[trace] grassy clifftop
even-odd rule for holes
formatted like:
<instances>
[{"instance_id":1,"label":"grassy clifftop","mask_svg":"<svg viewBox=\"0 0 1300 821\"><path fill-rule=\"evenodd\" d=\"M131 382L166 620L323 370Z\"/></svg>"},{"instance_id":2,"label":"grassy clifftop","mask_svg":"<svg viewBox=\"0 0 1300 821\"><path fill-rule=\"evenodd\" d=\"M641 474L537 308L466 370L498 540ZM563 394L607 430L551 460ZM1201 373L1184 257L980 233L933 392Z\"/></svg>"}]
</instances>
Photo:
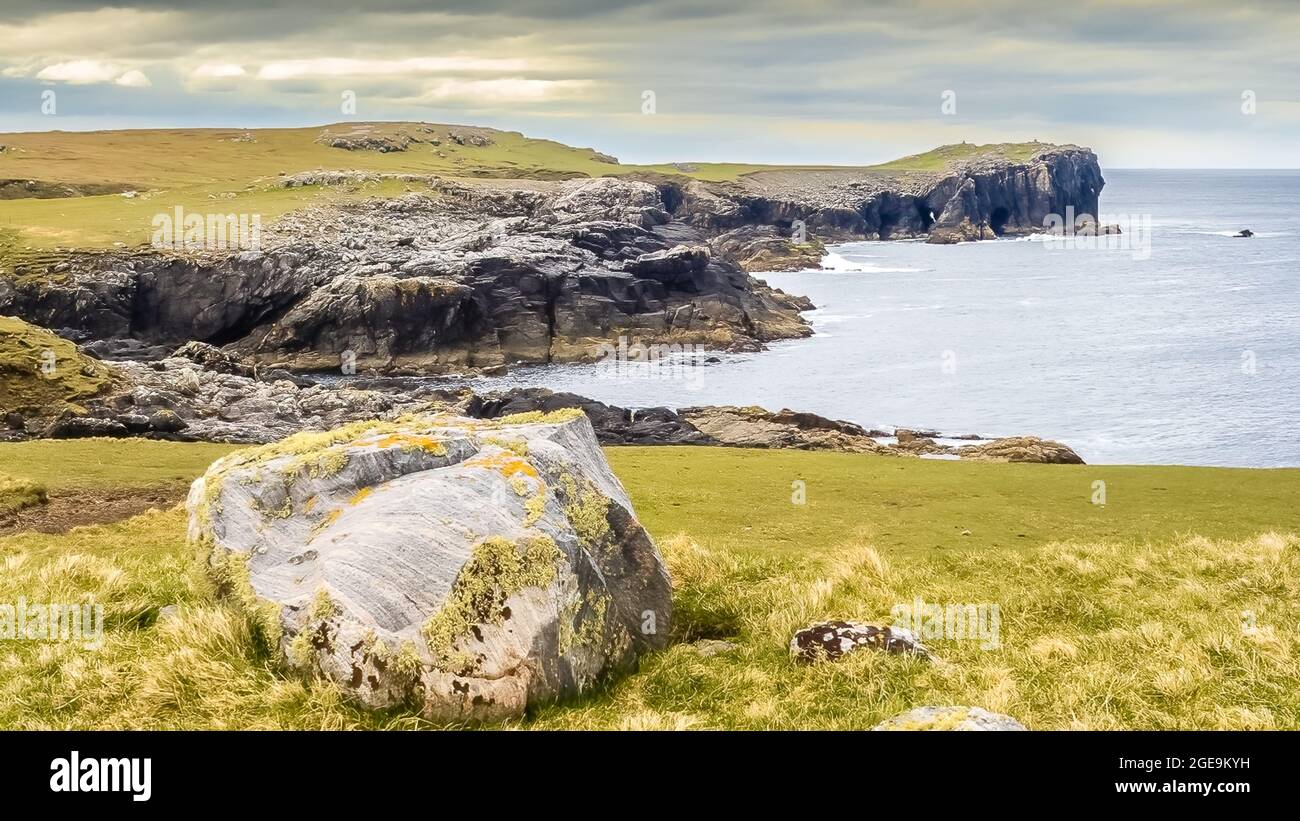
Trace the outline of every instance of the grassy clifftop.
<instances>
[{"instance_id":1,"label":"grassy clifftop","mask_svg":"<svg viewBox=\"0 0 1300 821\"><path fill-rule=\"evenodd\" d=\"M27 253L60 247L85 248L140 245L149 239L153 215L180 207L192 212L259 213L265 221L318 201L396 194L412 186L391 178L395 175L433 175L462 178L556 179L644 173L680 175L708 181L731 181L748 174L779 170L827 170L827 166L783 166L719 163L624 165L595 151L494 129L425 123L346 123L327 126L286 129L158 129L88 132L38 132L0 135L0 254L0 268L11 267ZM1029 143L986 146L956 145L878 165L851 169L886 174L941 171L950 164L982 152L1025 160L1044 145ZM338 186L284 187L283 177L316 169L365 171L384 177L367 183Z\"/></svg>"}]
</instances>

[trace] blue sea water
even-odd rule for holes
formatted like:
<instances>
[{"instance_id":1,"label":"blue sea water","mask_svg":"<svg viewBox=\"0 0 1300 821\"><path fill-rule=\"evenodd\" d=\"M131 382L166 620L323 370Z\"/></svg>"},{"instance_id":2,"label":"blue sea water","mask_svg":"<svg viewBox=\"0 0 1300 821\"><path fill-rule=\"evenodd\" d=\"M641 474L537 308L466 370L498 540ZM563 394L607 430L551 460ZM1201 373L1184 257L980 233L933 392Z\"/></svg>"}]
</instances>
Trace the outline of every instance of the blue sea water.
<instances>
[{"instance_id":1,"label":"blue sea water","mask_svg":"<svg viewBox=\"0 0 1300 821\"><path fill-rule=\"evenodd\" d=\"M1100 210L1103 217L1130 216L1129 232L1096 247L1058 247L1040 237L943 246L914 242L861 242L834 247L822 271L758 275L776 287L810 297L818 308L807 315L817 333L809 339L777 343L762 353L725 355L706 367L665 369L556 366L519 370L506 377L473 381L479 389L539 384L625 406L717 404L748 404L810 411L867 425L935 428L947 434L1038 435L1064 441L1091 463L1162 463L1245 466L1300 466L1300 171L1184 171L1116 170L1108 172ZM1249 240L1230 236L1244 227L1257 233ZM1130 230L1150 218L1148 235Z\"/></svg>"}]
</instances>

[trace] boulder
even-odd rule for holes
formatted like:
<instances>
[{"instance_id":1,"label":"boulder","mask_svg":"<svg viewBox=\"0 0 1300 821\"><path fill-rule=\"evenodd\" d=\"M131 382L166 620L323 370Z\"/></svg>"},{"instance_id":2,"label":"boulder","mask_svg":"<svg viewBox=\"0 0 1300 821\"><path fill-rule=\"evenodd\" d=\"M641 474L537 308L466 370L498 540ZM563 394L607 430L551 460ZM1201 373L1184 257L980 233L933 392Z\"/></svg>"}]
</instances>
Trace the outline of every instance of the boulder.
<instances>
[{"instance_id":1,"label":"boulder","mask_svg":"<svg viewBox=\"0 0 1300 821\"><path fill-rule=\"evenodd\" d=\"M893 654L907 654L929 659L931 655L913 632L904 628L878 626L864 623L837 620L813 624L795 633L790 644L791 655L800 663L812 663L820 661L835 661L850 653L863 648L878 650Z\"/></svg>"},{"instance_id":2,"label":"boulder","mask_svg":"<svg viewBox=\"0 0 1300 821\"><path fill-rule=\"evenodd\" d=\"M480 420L447 416L408 416L394 422L361 422L325 433L309 433L225 457L193 484L188 500L190 539L210 549L210 565L220 587L243 605L286 667L327 678L373 709L410 706L439 722L493 721L520 716L531 705L583 692L604 676L631 669L640 653L666 645L672 590L662 559L607 464L588 421L577 409Z\"/></svg>"},{"instance_id":3,"label":"boulder","mask_svg":"<svg viewBox=\"0 0 1300 821\"><path fill-rule=\"evenodd\" d=\"M891 453L886 447L875 441L865 429L851 423L828 419L816 415L785 410L774 413L758 407L705 406L681 409L680 416L702 433L721 444L740 447L765 448L788 448L870 453Z\"/></svg>"},{"instance_id":4,"label":"boulder","mask_svg":"<svg viewBox=\"0 0 1300 821\"><path fill-rule=\"evenodd\" d=\"M956 453L963 459L975 461L1025 462L1060 464L1085 464L1082 458L1070 448L1062 443L1031 436L1023 436L998 439L985 443L960 447Z\"/></svg>"},{"instance_id":5,"label":"boulder","mask_svg":"<svg viewBox=\"0 0 1300 821\"><path fill-rule=\"evenodd\" d=\"M1013 718L1002 714L993 713L978 707L946 706L924 706L915 708L885 721L872 728L876 731L1026 731L1025 727Z\"/></svg>"}]
</instances>

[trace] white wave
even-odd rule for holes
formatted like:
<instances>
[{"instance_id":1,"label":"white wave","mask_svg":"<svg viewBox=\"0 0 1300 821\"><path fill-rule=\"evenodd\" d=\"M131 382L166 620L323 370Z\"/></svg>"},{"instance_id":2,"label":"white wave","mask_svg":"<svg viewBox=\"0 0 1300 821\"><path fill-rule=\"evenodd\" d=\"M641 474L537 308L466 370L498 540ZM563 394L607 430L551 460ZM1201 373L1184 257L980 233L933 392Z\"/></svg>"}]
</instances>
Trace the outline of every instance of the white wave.
<instances>
[{"instance_id":1,"label":"white wave","mask_svg":"<svg viewBox=\"0 0 1300 821\"><path fill-rule=\"evenodd\" d=\"M908 273L923 272L924 268L899 267L881 266L862 261L851 260L833 251L829 251L823 258L821 262L823 271L835 273Z\"/></svg>"}]
</instances>

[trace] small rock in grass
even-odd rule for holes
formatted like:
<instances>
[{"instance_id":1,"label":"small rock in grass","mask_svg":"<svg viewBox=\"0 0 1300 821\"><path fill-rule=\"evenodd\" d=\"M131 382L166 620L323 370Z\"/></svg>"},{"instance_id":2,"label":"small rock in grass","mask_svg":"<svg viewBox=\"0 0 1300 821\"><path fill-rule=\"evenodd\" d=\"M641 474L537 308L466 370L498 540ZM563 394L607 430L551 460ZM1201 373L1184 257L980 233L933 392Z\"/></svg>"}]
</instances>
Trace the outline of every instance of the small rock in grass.
<instances>
[{"instance_id":1,"label":"small rock in grass","mask_svg":"<svg viewBox=\"0 0 1300 821\"><path fill-rule=\"evenodd\" d=\"M990 712L978 707L946 706L925 706L915 708L878 724L872 730L883 731L1024 731L1028 729L1010 716Z\"/></svg>"},{"instance_id":2,"label":"small rock in grass","mask_svg":"<svg viewBox=\"0 0 1300 821\"><path fill-rule=\"evenodd\" d=\"M702 640L694 642L690 645L692 649L702 657L708 658L737 649L738 645L724 640Z\"/></svg>"},{"instance_id":3,"label":"small rock in grass","mask_svg":"<svg viewBox=\"0 0 1300 821\"><path fill-rule=\"evenodd\" d=\"M893 654L911 654L927 659L931 658L930 654L913 632L904 628L884 627L859 622L830 621L813 624L795 633L790 644L790 651L797 661L805 663L827 660L834 661L853 651L865 647L883 651Z\"/></svg>"}]
</instances>

